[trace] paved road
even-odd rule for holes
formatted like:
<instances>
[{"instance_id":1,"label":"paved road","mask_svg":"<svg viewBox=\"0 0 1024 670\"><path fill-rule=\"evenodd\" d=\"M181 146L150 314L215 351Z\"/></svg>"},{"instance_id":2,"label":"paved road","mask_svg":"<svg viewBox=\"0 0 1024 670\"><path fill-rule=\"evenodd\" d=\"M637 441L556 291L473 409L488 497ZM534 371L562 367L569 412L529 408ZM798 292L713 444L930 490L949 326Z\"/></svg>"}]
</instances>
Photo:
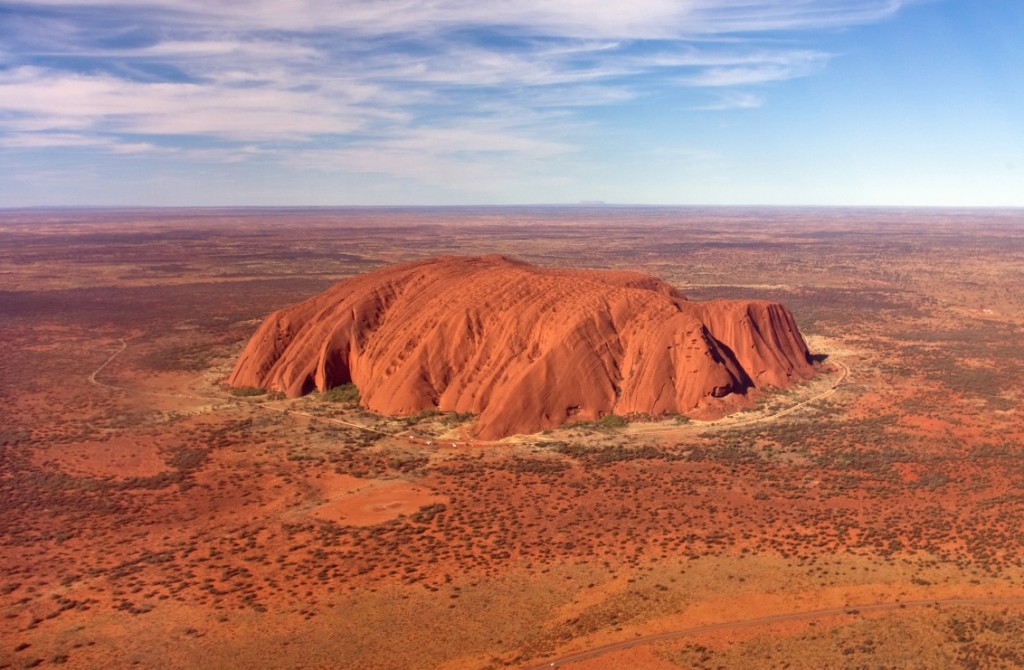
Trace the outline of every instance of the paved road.
<instances>
[{"instance_id":1,"label":"paved road","mask_svg":"<svg viewBox=\"0 0 1024 670\"><path fill-rule=\"evenodd\" d=\"M991 597L987 598L967 598L902 601L848 606L766 616L749 619L696 626L688 628L643 636L586 650L549 660L539 665L531 666L528 670L542 670L553 667L560 667L638 646L690 636L813 619L870 612L889 611L911 608L954 606L1024 605L1024 597Z\"/></svg>"}]
</instances>

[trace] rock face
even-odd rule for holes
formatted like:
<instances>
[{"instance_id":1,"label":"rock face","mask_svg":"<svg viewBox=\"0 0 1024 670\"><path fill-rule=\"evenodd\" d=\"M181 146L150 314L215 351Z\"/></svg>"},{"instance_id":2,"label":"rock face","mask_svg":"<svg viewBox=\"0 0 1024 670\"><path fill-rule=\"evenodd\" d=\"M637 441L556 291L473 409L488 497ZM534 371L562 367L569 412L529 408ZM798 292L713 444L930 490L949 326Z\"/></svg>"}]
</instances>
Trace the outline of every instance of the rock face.
<instances>
[{"instance_id":1,"label":"rock face","mask_svg":"<svg viewBox=\"0 0 1024 670\"><path fill-rule=\"evenodd\" d=\"M687 413L723 404L729 394L743 394L752 387L782 387L813 374L809 352L790 312L780 304L763 301L689 301L667 284L651 276L632 272L544 269L498 256L482 257L443 257L388 267L341 282L321 294L271 314L252 337L228 380L232 386L259 386L294 397L352 382L359 388L363 406L380 413L406 415L429 409L477 413L476 436L487 439L557 427L567 421L592 420L608 415Z\"/></svg>"}]
</instances>

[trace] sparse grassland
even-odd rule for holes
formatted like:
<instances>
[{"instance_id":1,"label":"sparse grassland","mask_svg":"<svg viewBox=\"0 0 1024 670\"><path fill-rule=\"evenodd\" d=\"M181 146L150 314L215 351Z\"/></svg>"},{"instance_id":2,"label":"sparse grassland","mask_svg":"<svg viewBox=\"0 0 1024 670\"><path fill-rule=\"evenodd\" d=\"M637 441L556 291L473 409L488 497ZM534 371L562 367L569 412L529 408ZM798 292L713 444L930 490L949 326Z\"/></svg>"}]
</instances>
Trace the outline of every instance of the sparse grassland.
<instances>
[{"instance_id":1,"label":"sparse grassland","mask_svg":"<svg viewBox=\"0 0 1024 670\"><path fill-rule=\"evenodd\" d=\"M1020 597L1024 595L1024 420L1024 337L1024 226L1019 212L701 211L655 209L591 211L585 221L570 210L351 211L318 210L305 213L0 213L0 338L0 624L0 667L337 666L376 668L525 668L577 651L664 631L830 607L850 608L844 615L706 634L625 651L604 660L620 667L883 666L1014 667L1024 658ZM437 413L384 418L359 407L359 390L349 385L299 400L221 385L259 318L359 271L436 252L482 254L498 248L533 262L641 270L664 277L693 298L758 297L786 303L822 355L823 377L789 393L766 392L743 416L768 416L827 389L840 362L850 375L833 393L776 420L713 424L667 417L618 417L486 445L471 440L473 416ZM1005 604L859 612L857 604L961 597L1003 598Z\"/></svg>"}]
</instances>

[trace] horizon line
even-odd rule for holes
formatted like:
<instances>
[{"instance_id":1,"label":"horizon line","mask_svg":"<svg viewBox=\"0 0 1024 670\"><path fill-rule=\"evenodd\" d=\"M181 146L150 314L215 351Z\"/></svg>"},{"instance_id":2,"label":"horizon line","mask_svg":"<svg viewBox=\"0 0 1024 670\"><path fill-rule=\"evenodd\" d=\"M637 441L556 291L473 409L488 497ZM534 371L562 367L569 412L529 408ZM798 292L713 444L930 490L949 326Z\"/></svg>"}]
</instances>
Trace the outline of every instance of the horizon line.
<instances>
[{"instance_id":1,"label":"horizon line","mask_svg":"<svg viewBox=\"0 0 1024 670\"><path fill-rule=\"evenodd\" d=\"M658 209L852 209L923 210L1024 210L1024 204L1010 205L947 204L939 205L905 204L718 204L711 203L689 204L615 203L611 202L587 201L583 202L497 204L489 203L465 204L396 204L278 205L228 204L220 205L152 205L130 204L104 205L44 205L0 206L0 212L61 210L65 211L82 210L298 210L324 210L451 209L516 209L539 208L590 209L614 209L635 208Z\"/></svg>"}]
</instances>

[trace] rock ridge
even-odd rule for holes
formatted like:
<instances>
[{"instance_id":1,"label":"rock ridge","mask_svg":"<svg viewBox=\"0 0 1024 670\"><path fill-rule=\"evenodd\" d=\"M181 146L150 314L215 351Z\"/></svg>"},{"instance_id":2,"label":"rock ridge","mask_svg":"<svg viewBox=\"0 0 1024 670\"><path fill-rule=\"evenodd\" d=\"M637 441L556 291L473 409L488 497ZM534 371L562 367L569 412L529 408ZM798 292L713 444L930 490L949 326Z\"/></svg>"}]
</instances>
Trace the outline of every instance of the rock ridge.
<instances>
[{"instance_id":1,"label":"rock ridge","mask_svg":"<svg viewBox=\"0 0 1024 670\"><path fill-rule=\"evenodd\" d=\"M750 388L783 387L813 374L812 359L791 313L778 302L735 300L690 301L662 280L638 272L542 268L501 256L435 258L399 264L351 278L301 303L275 311L262 323L245 348L227 382L232 385L262 387L294 397L352 382L359 388L363 406L382 414L407 415L430 409L478 414L473 430L480 439L491 439L554 428L568 421L595 420L607 414L682 414L728 408L730 396L743 396Z\"/></svg>"}]
</instances>

